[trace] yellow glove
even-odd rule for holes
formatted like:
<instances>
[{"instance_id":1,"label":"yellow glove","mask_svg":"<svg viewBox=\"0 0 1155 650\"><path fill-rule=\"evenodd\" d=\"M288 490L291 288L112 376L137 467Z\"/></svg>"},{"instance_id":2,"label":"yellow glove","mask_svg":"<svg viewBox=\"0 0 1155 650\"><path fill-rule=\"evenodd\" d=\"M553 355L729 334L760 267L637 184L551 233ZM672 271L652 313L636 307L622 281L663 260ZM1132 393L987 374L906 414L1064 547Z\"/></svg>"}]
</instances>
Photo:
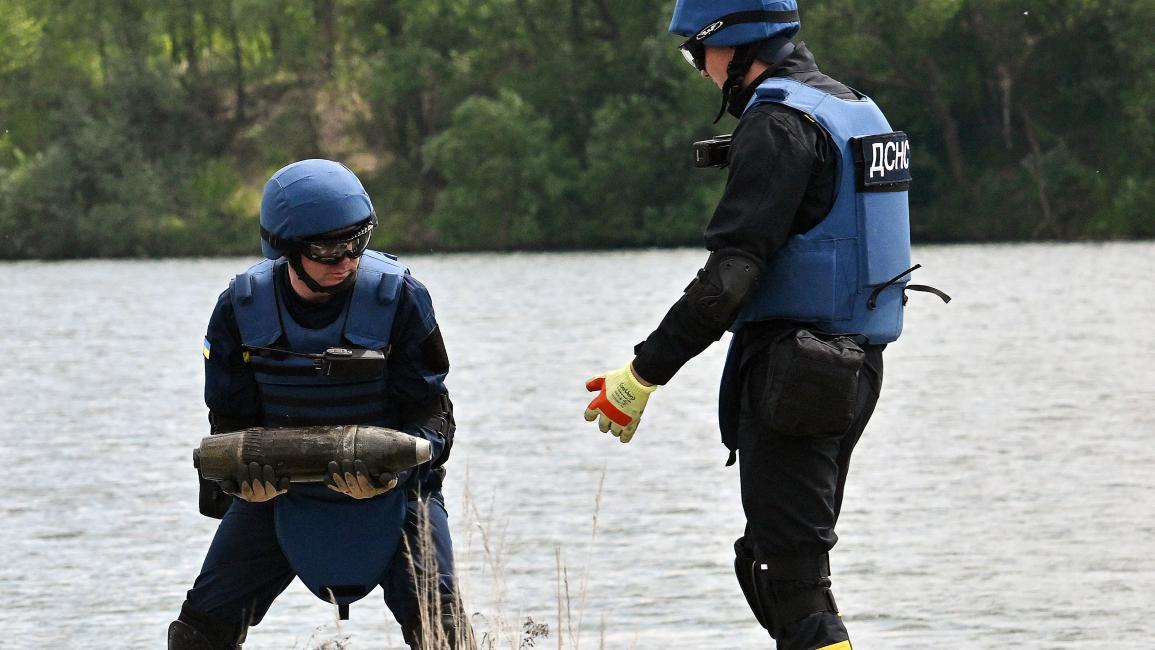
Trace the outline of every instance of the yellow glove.
<instances>
[{"instance_id":1,"label":"yellow glove","mask_svg":"<svg viewBox=\"0 0 1155 650\"><path fill-rule=\"evenodd\" d=\"M628 443L632 438L648 400L649 395L656 390L656 386L647 386L641 383L633 371L632 364L624 368L595 377L586 382L586 390L600 392L587 406L584 415L586 421L599 420L599 427L602 432L611 432L623 443Z\"/></svg>"}]
</instances>

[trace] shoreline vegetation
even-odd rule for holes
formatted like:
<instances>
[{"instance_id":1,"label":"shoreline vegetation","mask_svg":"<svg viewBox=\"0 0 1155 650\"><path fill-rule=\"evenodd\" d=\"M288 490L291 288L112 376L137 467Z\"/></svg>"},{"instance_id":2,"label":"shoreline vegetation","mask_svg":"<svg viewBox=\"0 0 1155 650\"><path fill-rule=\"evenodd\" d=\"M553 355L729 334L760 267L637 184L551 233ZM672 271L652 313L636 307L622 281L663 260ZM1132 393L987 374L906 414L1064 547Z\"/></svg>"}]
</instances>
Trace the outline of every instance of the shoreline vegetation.
<instances>
[{"instance_id":1,"label":"shoreline vegetation","mask_svg":"<svg viewBox=\"0 0 1155 650\"><path fill-rule=\"evenodd\" d=\"M321 156L346 162L365 182L382 222L373 247L400 252L584 250L695 246L725 183L725 171L694 169L689 144L733 129L733 118L710 125L718 91L686 67L666 29L671 1L570 0L563 9L546 0L498 0L486 3L346 0L215 0L199 3L0 0L0 255L0 259L149 258L254 254L261 187L274 170L294 160ZM1149 206L1155 204L1155 43L1146 33L1155 20L1155 3L1070 0L1010 5L992 0L890 3L864 11L852 0L810 0L802 6L802 34L824 71L877 99L896 128L908 132L913 146L912 235L916 243L1125 240L1155 237Z\"/></svg>"},{"instance_id":2,"label":"shoreline vegetation","mask_svg":"<svg viewBox=\"0 0 1155 650\"><path fill-rule=\"evenodd\" d=\"M695 242L684 244L660 246L577 247L573 248L519 248L515 249L419 248L398 246L389 248L378 246L376 234L368 247L372 250L396 256L403 262L414 256L527 255L537 255L597 253L611 253L684 250L705 252L700 238ZM90 262L151 262L237 259L257 261L264 258L258 246L245 250L240 249L213 254L197 253L162 255L141 254L79 257L0 257L0 264ZM927 246L962 247L979 245L1074 246L1082 245L1143 244L1155 241L1155 237L1127 237L1118 236L1108 238L1016 240L959 241L913 241L914 246ZM5 239L0 234L0 243Z\"/></svg>"}]
</instances>

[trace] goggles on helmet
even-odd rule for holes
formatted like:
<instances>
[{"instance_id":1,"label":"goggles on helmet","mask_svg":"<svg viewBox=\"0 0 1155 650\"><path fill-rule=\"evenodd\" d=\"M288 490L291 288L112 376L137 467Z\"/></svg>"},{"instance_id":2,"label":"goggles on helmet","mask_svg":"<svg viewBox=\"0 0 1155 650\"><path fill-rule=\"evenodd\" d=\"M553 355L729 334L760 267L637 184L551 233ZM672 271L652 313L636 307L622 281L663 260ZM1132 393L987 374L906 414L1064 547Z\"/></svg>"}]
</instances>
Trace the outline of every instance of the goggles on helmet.
<instances>
[{"instance_id":1,"label":"goggles on helmet","mask_svg":"<svg viewBox=\"0 0 1155 650\"><path fill-rule=\"evenodd\" d=\"M733 25L748 23L787 23L799 20L799 15L797 11L747 11L725 15L704 27L681 44L679 48L683 56L689 64L701 73L705 73L705 40L717 32Z\"/></svg>"},{"instance_id":2,"label":"goggles on helmet","mask_svg":"<svg viewBox=\"0 0 1155 650\"><path fill-rule=\"evenodd\" d=\"M301 255L313 261L327 265L336 265L344 258L356 259L362 255L367 248L376 223L376 219L370 219L360 228L351 234L330 238L315 240L304 240L301 245Z\"/></svg>"},{"instance_id":3,"label":"goggles on helmet","mask_svg":"<svg viewBox=\"0 0 1155 650\"><path fill-rule=\"evenodd\" d=\"M703 43L692 37L681 44L679 48L682 55L689 64L701 73L705 73L705 47Z\"/></svg>"}]
</instances>

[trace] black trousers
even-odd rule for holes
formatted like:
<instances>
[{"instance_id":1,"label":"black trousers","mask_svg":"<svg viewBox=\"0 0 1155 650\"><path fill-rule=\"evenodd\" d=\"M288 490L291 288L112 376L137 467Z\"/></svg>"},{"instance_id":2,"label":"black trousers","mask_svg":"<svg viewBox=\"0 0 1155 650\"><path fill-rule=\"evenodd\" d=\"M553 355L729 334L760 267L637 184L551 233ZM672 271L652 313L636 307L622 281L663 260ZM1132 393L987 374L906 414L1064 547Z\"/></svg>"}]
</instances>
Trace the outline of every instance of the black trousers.
<instances>
[{"instance_id":1,"label":"black trousers","mask_svg":"<svg viewBox=\"0 0 1155 650\"><path fill-rule=\"evenodd\" d=\"M209 635L208 627L219 628L232 642L250 626L259 623L276 598L296 577L279 544L274 523L274 502L250 503L235 498L215 535L199 575L189 591L181 618L198 619L185 621ZM400 624L406 643L419 648L422 636L434 636L420 626L431 616L422 614L422 606L433 607L429 598L439 597L444 613L449 614L458 604L449 526L443 498L440 491L424 499L410 498L403 533L412 552L408 553L403 541L381 583L386 604ZM445 634L458 634L456 627L446 627ZM467 622L461 626L463 634L471 635ZM434 552L428 559L424 557L430 549ZM230 642L221 647L233 647Z\"/></svg>"},{"instance_id":2,"label":"black trousers","mask_svg":"<svg viewBox=\"0 0 1155 650\"><path fill-rule=\"evenodd\" d=\"M881 388L883 375L882 346L867 346L852 424L842 436L817 438L782 435L772 430L756 414L755 405L766 396L765 364L770 362L767 354L753 355L743 373L742 399L738 433L742 504L747 521L744 537L736 543L740 552L755 559L824 556L837 542L835 528L840 512L851 456L874 410ZM776 636L779 650L809 650L831 646L847 639L845 628L836 613L810 615L779 630ZM809 587L829 587L829 579L817 576ZM809 585L783 583L773 588L787 591Z\"/></svg>"}]
</instances>

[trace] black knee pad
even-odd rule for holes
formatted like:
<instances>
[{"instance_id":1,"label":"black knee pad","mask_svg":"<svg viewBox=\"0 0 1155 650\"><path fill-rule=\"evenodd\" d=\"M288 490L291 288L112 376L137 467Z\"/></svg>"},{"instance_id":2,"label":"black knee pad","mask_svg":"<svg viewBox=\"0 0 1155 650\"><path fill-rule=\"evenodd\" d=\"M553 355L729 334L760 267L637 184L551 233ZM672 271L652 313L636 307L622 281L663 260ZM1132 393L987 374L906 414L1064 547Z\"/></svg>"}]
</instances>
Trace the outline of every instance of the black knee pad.
<instances>
[{"instance_id":1,"label":"black knee pad","mask_svg":"<svg viewBox=\"0 0 1155 650\"><path fill-rule=\"evenodd\" d=\"M735 544L735 573L742 591L751 609L760 625L766 629L771 631L771 624L766 615L766 610L762 604L763 599L759 592L757 576L754 567L755 559L745 551L740 538Z\"/></svg>"},{"instance_id":2,"label":"black knee pad","mask_svg":"<svg viewBox=\"0 0 1155 650\"><path fill-rule=\"evenodd\" d=\"M186 601L182 606L181 612L177 620L170 624L168 631L168 650L239 650L247 634L247 625L226 622L191 608Z\"/></svg>"},{"instance_id":3,"label":"black knee pad","mask_svg":"<svg viewBox=\"0 0 1155 650\"><path fill-rule=\"evenodd\" d=\"M838 609L830 590L829 571L827 556L776 557L756 558L746 550L743 540L739 539L735 544L735 573L748 603L760 624L776 639L784 627L815 613L826 612L837 613Z\"/></svg>"}]
</instances>

